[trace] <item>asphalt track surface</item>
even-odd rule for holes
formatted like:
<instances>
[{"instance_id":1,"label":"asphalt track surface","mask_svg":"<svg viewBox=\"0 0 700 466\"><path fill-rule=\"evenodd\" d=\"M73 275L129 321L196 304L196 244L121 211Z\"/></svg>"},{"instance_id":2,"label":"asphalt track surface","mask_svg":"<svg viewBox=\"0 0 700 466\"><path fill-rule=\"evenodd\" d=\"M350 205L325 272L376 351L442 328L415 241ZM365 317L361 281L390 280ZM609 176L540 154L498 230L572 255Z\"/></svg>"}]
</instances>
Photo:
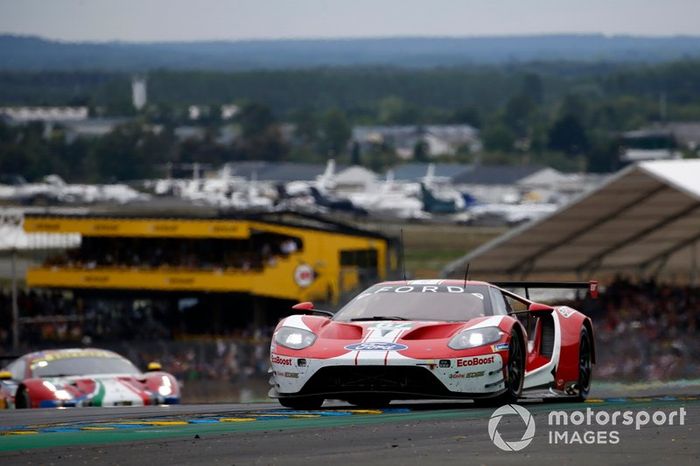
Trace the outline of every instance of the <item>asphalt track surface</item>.
<instances>
[{"instance_id":1,"label":"asphalt track surface","mask_svg":"<svg viewBox=\"0 0 700 466\"><path fill-rule=\"evenodd\" d=\"M700 393L675 394L671 396L636 396L594 398L585 403L548 403L532 400L519 403L532 413L537 428L532 442L520 452L504 452L495 446L488 433L489 419L495 408L481 408L467 402L394 403L384 410L360 410L343 403L327 403L318 411L287 411L274 403L212 405L134 408L94 408L57 410L7 411L0 414L0 460L3 464L188 464L247 464L322 465L343 464L518 464L664 464L669 465L700 464ZM636 430L633 426L550 426L548 420L550 411L585 412L588 407L594 412L631 411L634 417L641 411L670 413L681 408L685 409L684 424L655 426L652 422ZM505 441L520 441L525 431L525 422L518 416L504 416L497 428ZM619 443L586 444L583 433L591 430L608 432L617 431ZM566 433L572 441L552 443L550 435L555 430Z\"/></svg>"}]
</instances>

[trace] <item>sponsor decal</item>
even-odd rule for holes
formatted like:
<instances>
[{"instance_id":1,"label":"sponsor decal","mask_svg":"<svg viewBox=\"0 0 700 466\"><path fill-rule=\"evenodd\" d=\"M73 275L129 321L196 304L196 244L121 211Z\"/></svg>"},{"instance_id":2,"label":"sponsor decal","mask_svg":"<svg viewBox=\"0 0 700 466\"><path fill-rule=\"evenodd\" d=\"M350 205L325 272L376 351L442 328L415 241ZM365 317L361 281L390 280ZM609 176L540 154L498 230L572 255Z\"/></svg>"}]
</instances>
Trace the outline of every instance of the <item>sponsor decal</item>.
<instances>
[{"instance_id":1,"label":"sponsor decal","mask_svg":"<svg viewBox=\"0 0 700 466\"><path fill-rule=\"evenodd\" d=\"M299 373L293 372L275 372L275 375L282 377L289 378L297 378L299 377Z\"/></svg>"},{"instance_id":2,"label":"sponsor decal","mask_svg":"<svg viewBox=\"0 0 700 466\"><path fill-rule=\"evenodd\" d=\"M372 325L367 328L372 329L385 329L389 330L404 329L408 329L412 328L414 324L410 322L380 322Z\"/></svg>"},{"instance_id":3,"label":"sponsor decal","mask_svg":"<svg viewBox=\"0 0 700 466\"><path fill-rule=\"evenodd\" d=\"M290 366L292 365L292 360L291 358L287 358L281 357L277 355L271 355L271 363L276 364Z\"/></svg>"},{"instance_id":4,"label":"sponsor decal","mask_svg":"<svg viewBox=\"0 0 700 466\"><path fill-rule=\"evenodd\" d=\"M483 371L477 371L479 372L459 373L453 373L449 375L450 380L451 379L466 379L475 378L483 376L485 372Z\"/></svg>"},{"instance_id":5,"label":"sponsor decal","mask_svg":"<svg viewBox=\"0 0 700 466\"><path fill-rule=\"evenodd\" d=\"M468 293L464 287L458 286L426 285L416 286L415 281L410 284L412 285L391 286L387 286L379 288L376 290L364 293L355 299L359 299L374 294L390 292L399 293ZM482 300L484 299L484 295L480 293L469 292L469 294Z\"/></svg>"},{"instance_id":6,"label":"sponsor decal","mask_svg":"<svg viewBox=\"0 0 700 466\"><path fill-rule=\"evenodd\" d=\"M430 279L426 280L413 280L408 283L411 285L440 285L443 281L444 280L436 279Z\"/></svg>"},{"instance_id":7,"label":"sponsor decal","mask_svg":"<svg viewBox=\"0 0 700 466\"><path fill-rule=\"evenodd\" d=\"M564 318L569 318L575 311L575 310L569 307L564 306L562 307L558 307L557 310Z\"/></svg>"},{"instance_id":8,"label":"sponsor decal","mask_svg":"<svg viewBox=\"0 0 700 466\"><path fill-rule=\"evenodd\" d=\"M402 344L386 342L367 342L363 343L360 343L348 345L343 348L354 351L397 351L404 350L408 348L408 346Z\"/></svg>"},{"instance_id":9,"label":"sponsor decal","mask_svg":"<svg viewBox=\"0 0 700 466\"><path fill-rule=\"evenodd\" d=\"M314 282L315 274L313 268L307 264L301 264L296 267L294 274L294 279L298 286L304 288L308 287Z\"/></svg>"},{"instance_id":10,"label":"sponsor decal","mask_svg":"<svg viewBox=\"0 0 700 466\"><path fill-rule=\"evenodd\" d=\"M487 357L474 357L466 359L461 359L456 362L457 367L469 367L492 363L495 362L495 356L492 355Z\"/></svg>"},{"instance_id":11,"label":"sponsor decal","mask_svg":"<svg viewBox=\"0 0 700 466\"><path fill-rule=\"evenodd\" d=\"M509 344L507 343L498 343L494 345L492 345L493 352L494 351L505 351L509 350Z\"/></svg>"}]
</instances>

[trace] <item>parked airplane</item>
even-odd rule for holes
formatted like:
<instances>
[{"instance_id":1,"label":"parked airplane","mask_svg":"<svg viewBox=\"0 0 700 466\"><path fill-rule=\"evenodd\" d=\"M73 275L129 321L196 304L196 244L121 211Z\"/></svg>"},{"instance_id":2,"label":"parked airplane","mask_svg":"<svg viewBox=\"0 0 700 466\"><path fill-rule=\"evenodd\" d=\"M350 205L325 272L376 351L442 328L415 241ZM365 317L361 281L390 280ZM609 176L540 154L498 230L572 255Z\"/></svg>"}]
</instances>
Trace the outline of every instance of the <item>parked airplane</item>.
<instances>
[{"instance_id":1,"label":"parked airplane","mask_svg":"<svg viewBox=\"0 0 700 466\"><path fill-rule=\"evenodd\" d=\"M0 183L0 201L25 205L50 204L73 204L112 203L124 204L137 201L145 200L149 197L124 184L109 184L99 185L77 184L67 184L59 175L52 174L43 178L41 182L33 183L28 183L20 177L15 177L11 184L6 184L8 180L2 180L6 183Z\"/></svg>"}]
</instances>

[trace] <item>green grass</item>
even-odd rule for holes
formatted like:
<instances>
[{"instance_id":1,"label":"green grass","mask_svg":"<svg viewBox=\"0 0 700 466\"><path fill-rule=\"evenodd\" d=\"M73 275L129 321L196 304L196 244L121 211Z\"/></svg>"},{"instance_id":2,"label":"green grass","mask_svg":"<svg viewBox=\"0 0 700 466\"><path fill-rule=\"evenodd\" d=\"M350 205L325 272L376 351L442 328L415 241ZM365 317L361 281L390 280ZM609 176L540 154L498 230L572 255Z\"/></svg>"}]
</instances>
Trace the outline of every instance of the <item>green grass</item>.
<instances>
[{"instance_id":1,"label":"green grass","mask_svg":"<svg viewBox=\"0 0 700 466\"><path fill-rule=\"evenodd\" d=\"M360 221L356 224L362 228L377 231L384 234L398 238L403 230L405 256L407 273L416 278L433 278L438 277L442 269L450 262L461 257L483 244L504 233L508 229L503 227L478 227L450 224L428 223L377 223L373 221Z\"/></svg>"}]
</instances>

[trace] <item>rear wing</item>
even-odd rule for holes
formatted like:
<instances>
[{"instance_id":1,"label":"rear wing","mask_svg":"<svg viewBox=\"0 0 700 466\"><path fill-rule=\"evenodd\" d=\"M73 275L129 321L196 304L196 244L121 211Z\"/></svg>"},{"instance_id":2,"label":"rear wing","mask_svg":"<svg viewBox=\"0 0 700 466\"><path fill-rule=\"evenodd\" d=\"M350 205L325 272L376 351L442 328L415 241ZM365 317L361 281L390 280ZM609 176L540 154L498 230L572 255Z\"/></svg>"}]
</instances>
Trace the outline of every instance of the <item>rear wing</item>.
<instances>
[{"instance_id":1,"label":"rear wing","mask_svg":"<svg viewBox=\"0 0 700 466\"><path fill-rule=\"evenodd\" d=\"M599 291L598 286L598 281L594 280L587 282L556 282L534 281L511 281L491 282L495 285L501 288L525 288L526 299L530 299L529 292L530 289L587 289L592 299L598 298Z\"/></svg>"}]
</instances>

